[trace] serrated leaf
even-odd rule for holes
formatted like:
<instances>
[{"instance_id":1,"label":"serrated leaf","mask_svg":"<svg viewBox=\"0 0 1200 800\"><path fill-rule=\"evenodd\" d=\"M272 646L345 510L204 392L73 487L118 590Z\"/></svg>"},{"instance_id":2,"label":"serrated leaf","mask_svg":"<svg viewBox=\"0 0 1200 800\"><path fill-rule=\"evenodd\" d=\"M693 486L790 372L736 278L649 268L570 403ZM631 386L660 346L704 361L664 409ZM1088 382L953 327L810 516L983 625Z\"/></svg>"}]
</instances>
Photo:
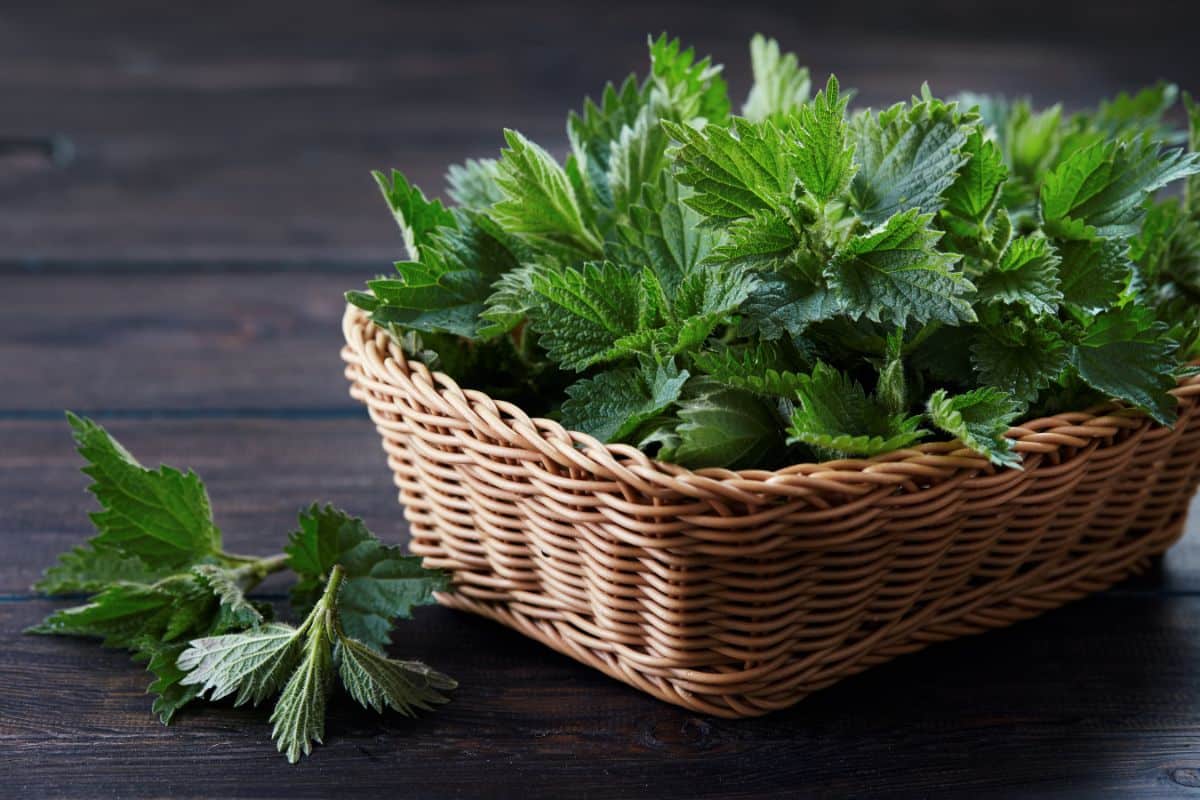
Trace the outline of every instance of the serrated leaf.
<instances>
[{"instance_id":1,"label":"serrated leaf","mask_svg":"<svg viewBox=\"0 0 1200 800\"><path fill-rule=\"evenodd\" d=\"M152 644L139 651L138 656L147 660L147 670L155 676L154 680L147 688L147 692L155 695L151 710L158 715L162 724L169 725L176 713L199 695L198 687L183 684L182 681L187 673L177 666L177 657L188 647L183 642L168 645Z\"/></svg>"},{"instance_id":2,"label":"serrated leaf","mask_svg":"<svg viewBox=\"0 0 1200 800\"><path fill-rule=\"evenodd\" d=\"M902 414L891 414L873 398L867 396L861 385L825 363L817 363L811 375L802 376L797 388L798 407L793 413L788 431L790 443L802 442L812 447L821 457L856 456L870 456L907 447L924 436L925 432L918 429L921 417L906 417Z\"/></svg>"},{"instance_id":3,"label":"serrated leaf","mask_svg":"<svg viewBox=\"0 0 1200 800\"><path fill-rule=\"evenodd\" d=\"M806 280L780 273L772 273L763 276L741 307L746 331L758 334L767 340L777 340L785 336L798 339L812 323L834 318L848 309L839 295L822 286L817 286Z\"/></svg>"},{"instance_id":4,"label":"serrated leaf","mask_svg":"<svg viewBox=\"0 0 1200 800\"><path fill-rule=\"evenodd\" d=\"M1005 250L994 268L975 277L978 297L985 302L1022 306L1035 315L1054 314L1063 298L1058 269L1061 259L1047 240L1040 237L1021 237L1013 240Z\"/></svg>"},{"instance_id":5,"label":"serrated leaf","mask_svg":"<svg viewBox=\"0 0 1200 800\"><path fill-rule=\"evenodd\" d=\"M1116 302L1129 283L1132 265L1128 257L1128 245L1122 241L1101 240L1097 241L1066 241L1059 249L1061 260L1059 271L1061 281L1060 288L1064 302L1090 310L1100 310L1108 307Z\"/></svg>"},{"instance_id":6,"label":"serrated leaf","mask_svg":"<svg viewBox=\"0 0 1200 800\"><path fill-rule=\"evenodd\" d=\"M936 427L956 438L965 446L986 457L998 466L1019 468L1022 460L1005 434L1022 410L1022 405L1009 394L993 387L983 387L953 397L940 388L930 396L927 407L931 420Z\"/></svg>"},{"instance_id":7,"label":"serrated leaf","mask_svg":"<svg viewBox=\"0 0 1200 800\"><path fill-rule=\"evenodd\" d=\"M175 571L175 566L153 568L140 558L124 554L118 549L99 547L90 544L76 547L60 555L56 564L45 570L43 577L33 586L34 590L47 595L53 595L98 592L108 584L121 582L150 583Z\"/></svg>"},{"instance_id":8,"label":"serrated leaf","mask_svg":"<svg viewBox=\"0 0 1200 800\"><path fill-rule=\"evenodd\" d=\"M1066 343L1058 334L1042 325L1030 324L983 330L976 335L971 346L972 363L983 383L1004 390L1019 401L1028 403L1036 399L1040 391L1055 382L1063 373L1069 362L1069 349Z\"/></svg>"},{"instance_id":9,"label":"serrated leaf","mask_svg":"<svg viewBox=\"0 0 1200 800\"><path fill-rule=\"evenodd\" d=\"M617 140L613 143L608 166L607 181L612 197L613 208L619 213L627 213L632 206L640 200L644 184L657 181L659 175L663 170L668 137L651 109L645 108L639 115L633 126L623 128Z\"/></svg>"},{"instance_id":10,"label":"serrated leaf","mask_svg":"<svg viewBox=\"0 0 1200 800\"><path fill-rule=\"evenodd\" d=\"M701 226L701 215L682 201L691 194L688 189L682 188L668 172L662 171L655 183L645 185L639 203L629 209L628 219L618 227L625 262L652 269L667 292L673 293L681 280L706 258L716 242L718 235L713 229Z\"/></svg>"},{"instance_id":11,"label":"serrated leaf","mask_svg":"<svg viewBox=\"0 0 1200 800\"><path fill-rule=\"evenodd\" d=\"M753 85L742 109L742 115L755 123L771 117L783 116L791 113L808 100L812 88L808 69L799 65L796 56L791 53L782 53L776 40L757 34L751 40L750 47Z\"/></svg>"},{"instance_id":12,"label":"serrated leaf","mask_svg":"<svg viewBox=\"0 0 1200 800\"><path fill-rule=\"evenodd\" d=\"M697 130L689 126L663 123L669 135L681 145L674 152L677 181L694 189L694 194L684 201L710 221L728 221L765 212L772 212L789 197L795 176L794 160L797 149L787 143L777 127L772 122L752 123L735 117L730 128L713 125Z\"/></svg>"},{"instance_id":13,"label":"serrated leaf","mask_svg":"<svg viewBox=\"0 0 1200 800\"><path fill-rule=\"evenodd\" d=\"M795 173L806 191L822 204L841 195L848 187L855 173L854 159L855 145L851 140L849 127L845 118L849 97L839 95L839 85L835 76L831 75L826 85L811 102L800 106L790 122L790 130L801 148L794 158Z\"/></svg>"},{"instance_id":14,"label":"serrated leaf","mask_svg":"<svg viewBox=\"0 0 1200 800\"><path fill-rule=\"evenodd\" d=\"M634 433L641 424L665 410L680 397L681 391L689 376L688 371L679 369L671 362L664 364L644 364L637 368L630 367L601 373L592 378L584 378L566 389L568 398L562 405L563 426L589 434L604 442L622 441Z\"/></svg>"},{"instance_id":15,"label":"serrated leaf","mask_svg":"<svg viewBox=\"0 0 1200 800\"><path fill-rule=\"evenodd\" d=\"M204 485L193 472L184 473L167 466L152 470L145 468L102 428L90 420L67 413L80 454L89 462L83 471L94 480L89 488L104 509L89 516L100 532L88 542L95 550L110 549L162 567L186 565L204 558L220 548L221 536L213 521L208 497Z\"/></svg>"},{"instance_id":16,"label":"serrated leaf","mask_svg":"<svg viewBox=\"0 0 1200 800\"><path fill-rule=\"evenodd\" d=\"M876 321L903 324L910 318L921 323L936 320L952 324L974 321L975 316L967 297L974 287L962 274L951 270L959 256L940 252L935 248L942 234L931 227L932 215L919 213L914 209L897 214L869 232L854 237L837 253L825 272L831 286L841 297L848 313Z\"/></svg>"},{"instance_id":17,"label":"serrated leaf","mask_svg":"<svg viewBox=\"0 0 1200 800\"><path fill-rule=\"evenodd\" d=\"M460 165L452 165L447 172L447 194L461 207L477 211L483 211L502 200L504 196L497 182L500 173L498 159L484 158L482 159L469 159Z\"/></svg>"},{"instance_id":18,"label":"serrated leaf","mask_svg":"<svg viewBox=\"0 0 1200 800\"><path fill-rule=\"evenodd\" d=\"M1168 336L1166 326L1154 320L1146 310L1135 307L1126 307L1093 316L1081 339L1071 350L1071 361L1082 379L1095 389L1145 410L1154 420L1166 425L1173 424L1177 413L1177 401L1168 392L1176 386L1175 372L1177 343Z\"/></svg>"},{"instance_id":19,"label":"serrated leaf","mask_svg":"<svg viewBox=\"0 0 1200 800\"><path fill-rule=\"evenodd\" d=\"M301 655L302 633L293 627L278 623L269 623L252 631L195 639L178 658L177 667L188 674L180 681L184 685L197 687L197 691L215 701L236 693L235 706L249 702L255 706L276 693L296 667Z\"/></svg>"},{"instance_id":20,"label":"serrated leaf","mask_svg":"<svg viewBox=\"0 0 1200 800\"><path fill-rule=\"evenodd\" d=\"M1008 174L1000 148L994 141L985 138L981 129L977 127L966 138L961 152L970 158L960 169L958 178L946 191L943 197L945 205L941 213L942 223L954 234L965 237L978 235L984 230L983 226L995 207Z\"/></svg>"},{"instance_id":21,"label":"serrated leaf","mask_svg":"<svg viewBox=\"0 0 1200 800\"><path fill-rule=\"evenodd\" d=\"M415 709L431 710L432 706L449 701L440 691L457 688L457 682L419 662L389 659L352 639L340 639L338 646L339 673L343 685L352 698L365 707L381 713L387 707L407 716L415 716Z\"/></svg>"},{"instance_id":22,"label":"serrated leaf","mask_svg":"<svg viewBox=\"0 0 1200 800\"><path fill-rule=\"evenodd\" d=\"M383 545L360 520L330 506L313 505L299 514L300 529L291 533L286 551L289 566L301 577L292 590L293 605L302 613L311 609L319 597L334 566L341 565L346 575L339 597L340 617L348 635L381 650L388 644L393 618L409 618L412 607L433 602L433 593L447 589L450 582L444 572L422 568L420 557L405 556L399 547Z\"/></svg>"},{"instance_id":23,"label":"serrated leaf","mask_svg":"<svg viewBox=\"0 0 1200 800\"><path fill-rule=\"evenodd\" d=\"M694 358L695 365L710 379L729 387L790 400L795 400L805 377L788 369L785 360L777 348L766 342L755 345L737 349L729 348L697 354Z\"/></svg>"},{"instance_id":24,"label":"serrated leaf","mask_svg":"<svg viewBox=\"0 0 1200 800\"><path fill-rule=\"evenodd\" d=\"M682 400L677 415L680 422L674 429L672 446L662 448L660 458L687 466L707 467L720 466L735 469L745 467L762 467L779 448L779 425L771 409L752 394L711 383L699 383L693 395Z\"/></svg>"},{"instance_id":25,"label":"serrated leaf","mask_svg":"<svg viewBox=\"0 0 1200 800\"><path fill-rule=\"evenodd\" d=\"M272 735L279 751L285 753L289 762L296 763L302 755L310 755L313 742L323 742L326 705L333 686L334 672L330 638L324 635L310 635L305 642L299 665L288 679L271 715Z\"/></svg>"},{"instance_id":26,"label":"serrated leaf","mask_svg":"<svg viewBox=\"0 0 1200 800\"><path fill-rule=\"evenodd\" d=\"M1136 234L1144 212L1144 202L1147 196L1174 181L1200 172L1200 154L1188 154L1179 149L1161 151L1159 143L1143 138L1135 141L1100 141L1071 153L1046 177L1041 190L1041 210L1046 230L1054 236L1064 239L1126 238Z\"/></svg>"},{"instance_id":27,"label":"serrated leaf","mask_svg":"<svg viewBox=\"0 0 1200 800\"><path fill-rule=\"evenodd\" d=\"M602 242L597 232L586 222L580 199L567 174L546 151L517 132L506 129L504 134L509 147L502 152L497 183L505 197L491 208L491 215L505 230L519 236L536 249L572 260L601 257L603 251Z\"/></svg>"},{"instance_id":28,"label":"serrated leaf","mask_svg":"<svg viewBox=\"0 0 1200 800\"><path fill-rule=\"evenodd\" d=\"M236 573L230 569L210 564L202 564L192 568L193 573L197 575L217 597L224 609L240 628L259 625L264 621L262 615L256 607L246 599L243 588Z\"/></svg>"},{"instance_id":29,"label":"serrated leaf","mask_svg":"<svg viewBox=\"0 0 1200 800\"><path fill-rule=\"evenodd\" d=\"M551 358L565 368L580 371L596 363L623 355L627 352L615 345L620 338L638 331L641 300L641 283L637 272L609 262L587 264L581 269L568 268L539 270L532 277L531 284L537 300L530 314L531 326L542 336L541 343Z\"/></svg>"},{"instance_id":30,"label":"serrated leaf","mask_svg":"<svg viewBox=\"0 0 1200 800\"><path fill-rule=\"evenodd\" d=\"M718 260L747 266L781 271L800 244L796 230L781 213L757 212L750 216L734 220L725 229L726 236L714 252L714 261Z\"/></svg>"},{"instance_id":31,"label":"serrated leaf","mask_svg":"<svg viewBox=\"0 0 1200 800\"><path fill-rule=\"evenodd\" d=\"M864 113L855 118L856 159L859 167L851 184L851 196L858 214L871 225L879 225L898 213L909 211L935 213L943 207L942 195L957 181L959 171L970 158L963 150L968 134L956 107L931 98L908 105L898 104L878 114Z\"/></svg>"},{"instance_id":32,"label":"serrated leaf","mask_svg":"<svg viewBox=\"0 0 1200 800\"><path fill-rule=\"evenodd\" d=\"M657 112L662 118L680 122L704 120L722 125L728 119L730 107L726 85L721 76L722 66L713 64L710 57L697 59L693 48L682 48L679 39L670 39L664 34L656 39L649 39L651 65L652 101Z\"/></svg>"},{"instance_id":33,"label":"serrated leaf","mask_svg":"<svg viewBox=\"0 0 1200 800\"><path fill-rule=\"evenodd\" d=\"M444 226L455 226L455 217L437 200L428 200L420 189L410 184L405 176L398 170L393 169L390 176L383 172L377 171L372 173L402 232L407 252L412 261L422 258L421 248L435 231Z\"/></svg>"}]
</instances>

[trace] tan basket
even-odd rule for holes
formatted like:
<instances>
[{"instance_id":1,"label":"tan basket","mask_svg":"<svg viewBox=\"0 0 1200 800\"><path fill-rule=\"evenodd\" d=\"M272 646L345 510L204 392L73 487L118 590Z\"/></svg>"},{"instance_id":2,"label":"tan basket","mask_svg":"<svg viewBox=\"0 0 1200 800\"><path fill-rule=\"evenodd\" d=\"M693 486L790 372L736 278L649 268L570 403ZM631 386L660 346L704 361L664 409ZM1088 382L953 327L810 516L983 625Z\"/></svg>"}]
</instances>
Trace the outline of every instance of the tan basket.
<instances>
[{"instance_id":1,"label":"tan basket","mask_svg":"<svg viewBox=\"0 0 1200 800\"><path fill-rule=\"evenodd\" d=\"M1200 474L1200 378L1185 380L1176 390L1181 414L1173 430L1112 405L1028 422L1009 431L1024 459L1024 470L998 470L956 442L927 444L874 458L797 465L776 471L689 470L653 460L630 446L605 444L472 390L406 357L388 335L351 307L344 318L346 373L353 396L366 403L383 441L412 533L411 548L431 565L454 571L454 592L438 596L441 603L491 617L617 679L675 704L722 717L747 717L781 709L840 679L935 642L1008 625L1113 585L1144 568L1178 538Z\"/></svg>"}]
</instances>

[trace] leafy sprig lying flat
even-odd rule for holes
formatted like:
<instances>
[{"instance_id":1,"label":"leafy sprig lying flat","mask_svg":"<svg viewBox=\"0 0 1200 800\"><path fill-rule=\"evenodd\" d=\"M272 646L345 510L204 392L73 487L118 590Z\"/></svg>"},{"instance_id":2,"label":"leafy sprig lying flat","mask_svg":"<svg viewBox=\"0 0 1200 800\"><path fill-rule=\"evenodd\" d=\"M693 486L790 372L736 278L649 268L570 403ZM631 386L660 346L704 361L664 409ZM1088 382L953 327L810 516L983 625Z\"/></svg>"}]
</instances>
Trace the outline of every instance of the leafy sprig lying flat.
<instances>
[{"instance_id":1,"label":"leafy sprig lying flat","mask_svg":"<svg viewBox=\"0 0 1200 800\"><path fill-rule=\"evenodd\" d=\"M1200 111L1185 97L1190 134L1180 137L1165 116L1179 92L1165 83L1073 115L996 97L937 98L930 90L882 110L850 110L851 95L831 75L815 93L809 72L773 41L757 36L750 45L754 85L736 117L718 66L664 36L650 41L650 72L610 86L567 120L570 153L563 163L514 130L499 158L468 161L449 170L450 208L416 190L398 171L379 179L412 259L347 298L392 331L407 352L467 383L605 440L635 444L658 457L691 466L766 467L802 459L870 456L940 436L954 437L1002 467L1021 464L1005 434L1015 419L1117 399L1168 425L1176 415L1171 390L1184 362L1200 355ZM1183 180L1183 197L1160 198L1160 189Z\"/></svg>"},{"instance_id":2,"label":"leafy sprig lying flat","mask_svg":"<svg viewBox=\"0 0 1200 800\"><path fill-rule=\"evenodd\" d=\"M275 742L293 763L323 737L326 704L337 677L353 699L377 712L389 708L407 714L446 701L442 692L455 687L454 681L418 662L393 660L385 656L394 620L410 617L413 607L433 602L433 593L448 589L448 577L376 539L359 520L330 506L303 509L283 554L259 558L224 552L204 486L196 474L165 467L146 469L96 422L67 414L102 510L91 515L98 533L85 544L63 554L34 588L49 595L90 594L86 604L54 612L30 633L99 637L105 646L126 649L155 676L147 691L156 695L153 708L166 725L182 707L207 693L213 701L237 692L236 703L259 703L279 693L273 717ZM246 595L269 574L292 569L300 577L292 591L292 609L305 617L297 628L276 621L272 605Z\"/></svg>"}]
</instances>

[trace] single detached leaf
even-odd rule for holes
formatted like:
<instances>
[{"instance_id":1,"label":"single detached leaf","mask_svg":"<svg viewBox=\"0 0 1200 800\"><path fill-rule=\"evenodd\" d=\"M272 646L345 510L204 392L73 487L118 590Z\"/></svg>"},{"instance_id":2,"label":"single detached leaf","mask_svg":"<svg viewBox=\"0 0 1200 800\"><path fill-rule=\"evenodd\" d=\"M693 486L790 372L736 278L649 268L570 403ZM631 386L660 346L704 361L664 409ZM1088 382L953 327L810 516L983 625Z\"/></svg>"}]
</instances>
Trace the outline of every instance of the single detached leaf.
<instances>
[{"instance_id":1,"label":"single detached leaf","mask_svg":"<svg viewBox=\"0 0 1200 800\"><path fill-rule=\"evenodd\" d=\"M321 595L332 569L340 564L346 575L339 597L339 613L347 634L379 650L387 646L394 617L408 618L414 606L433 603L433 592L447 590L449 583L445 573L423 568L419 557L405 556L400 548L382 544L365 526L362 521L330 506L313 505L299 514L300 529L291 534L286 549L289 566L301 577L292 590L293 605L303 613L311 609Z\"/></svg>"},{"instance_id":2,"label":"single detached leaf","mask_svg":"<svg viewBox=\"0 0 1200 800\"><path fill-rule=\"evenodd\" d=\"M992 387L983 387L960 395L950 396L945 390L939 389L930 396L927 406L931 421L939 429L959 439L963 445L985 456L995 465L1020 468L1021 458L1014 449L1012 441L1006 438L1005 434L1022 409L1022 405L1007 393Z\"/></svg>"},{"instance_id":3,"label":"single detached leaf","mask_svg":"<svg viewBox=\"0 0 1200 800\"><path fill-rule=\"evenodd\" d=\"M437 200L428 200L420 189L410 184L404 175L398 170L392 170L390 177L385 173L377 171L372 173L402 232L409 257L415 261L421 258L420 248L427 242L430 235L442 226L455 226L455 217Z\"/></svg>"},{"instance_id":4,"label":"single detached leaf","mask_svg":"<svg viewBox=\"0 0 1200 800\"><path fill-rule=\"evenodd\" d=\"M199 560L220 549L221 536L213 521L208 497L204 485L193 472L182 473L165 465L153 471L144 467L101 427L90 420L68 413L79 451L89 464L82 470L94 480L89 489L97 498L104 510L89 515L100 533L89 541L94 550L114 550L126 557L133 556L155 566L182 566ZM71 560L77 572L81 565L77 560ZM88 578L93 581L101 577L98 572Z\"/></svg>"},{"instance_id":5,"label":"single detached leaf","mask_svg":"<svg viewBox=\"0 0 1200 800\"><path fill-rule=\"evenodd\" d=\"M959 256L940 252L935 248L942 234L931 227L932 215L910 210L895 215L873 230L855 237L837 254L825 272L831 286L845 302L847 312L876 321L893 322L902 325L910 318L920 323L936 320L952 324L975 321L975 315L966 296L975 288L961 273L952 270Z\"/></svg>"},{"instance_id":6,"label":"single detached leaf","mask_svg":"<svg viewBox=\"0 0 1200 800\"><path fill-rule=\"evenodd\" d=\"M642 423L665 410L680 397L681 391L689 376L687 370L678 370L672 362L665 364L644 364L637 368L629 367L601 373L592 378L584 378L565 390L569 398L562 405L563 423L565 427L587 433L604 442L622 441L631 435Z\"/></svg>"},{"instance_id":7,"label":"single detached leaf","mask_svg":"<svg viewBox=\"0 0 1200 800\"><path fill-rule=\"evenodd\" d=\"M870 456L907 447L924 436L925 432L918 429L920 418L889 413L885 407L866 394L861 385L824 363L818 363L810 376L802 376L797 389L798 406L793 413L789 430L789 443L802 442L812 447L821 457L856 456Z\"/></svg>"},{"instance_id":8,"label":"single detached leaf","mask_svg":"<svg viewBox=\"0 0 1200 800\"><path fill-rule=\"evenodd\" d=\"M340 678L348 693L361 705L377 712L390 708L406 716L415 716L415 709L431 710L433 706L449 701L440 691L457 688L457 682L419 662L390 659L352 639L340 639L337 651Z\"/></svg>"},{"instance_id":9,"label":"single detached leaf","mask_svg":"<svg viewBox=\"0 0 1200 800\"><path fill-rule=\"evenodd\" d=\"M752 39L750 45L753 85L742 109L742 116L754 122L786 115L793 112L808 100L812 88L808 69L799 65L796 56L791 53L782 53L776 40L757 34Z\"/></svg>"}]
</instances>

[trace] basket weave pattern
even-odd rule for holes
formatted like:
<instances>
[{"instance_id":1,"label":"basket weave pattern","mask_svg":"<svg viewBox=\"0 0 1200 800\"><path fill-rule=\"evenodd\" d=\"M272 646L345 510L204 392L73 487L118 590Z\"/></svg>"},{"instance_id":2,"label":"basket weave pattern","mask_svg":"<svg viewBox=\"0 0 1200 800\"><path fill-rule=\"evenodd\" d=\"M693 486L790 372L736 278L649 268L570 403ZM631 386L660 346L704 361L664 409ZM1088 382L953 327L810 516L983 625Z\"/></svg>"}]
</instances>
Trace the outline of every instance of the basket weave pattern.
<instances>
[{"instance_id":1,"label":"basket weave pattern","mask_svg":"<svg viewBox=\"0 0 1200 800\"><path fill-rule=\"evenodd\" d=\"M493 618L587 664L669 702L721 717L747 717L782 708L840 679L935 642L1012 624L1105 588L1141 570L1179 537L1200 473L1200 377L1180 382L1180 419L1171 430L1113 405L1031 421L1008 431L1024 459L1024 470L998 470L956 442L927 444L873 458L796 465L776 471L691 470L653 460L629 445L607 445L469 389L405 356L389 336L351 307L344 318L346 376L378 428L412 532L411 551L454 573L454 592L438 596L442 603Z\"/></svg>"}]
</instances>

